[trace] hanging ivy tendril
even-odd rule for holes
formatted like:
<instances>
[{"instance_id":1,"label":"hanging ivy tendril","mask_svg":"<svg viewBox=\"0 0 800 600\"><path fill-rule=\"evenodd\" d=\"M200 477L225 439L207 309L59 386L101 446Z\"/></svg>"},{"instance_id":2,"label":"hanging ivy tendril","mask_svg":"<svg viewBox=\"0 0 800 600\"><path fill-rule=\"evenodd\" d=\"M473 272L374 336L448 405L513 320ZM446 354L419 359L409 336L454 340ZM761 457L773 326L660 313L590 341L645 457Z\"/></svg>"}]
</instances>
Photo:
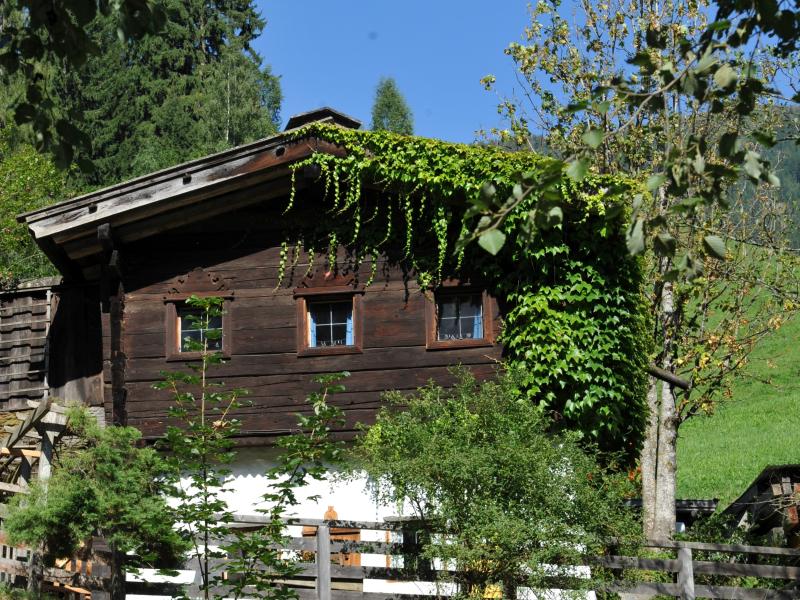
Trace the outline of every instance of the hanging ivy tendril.
<instances>
[{"instance_id":1,"label":"hanging ivy tendril","mask_svg":"<svg viewBox=\"0 0 800 600\"><path fill-rule=\"evenodd\" d=\"M386 256L412 270L424 292L448 278L459 277L468 265L467 277L478 277L504 305L502 338L510 367L525 374L519 378L526 394L565 424L579 429L602 449L634 454L644 426L646 380L644 373L648 353L646 312L640 264L626 253L624 232L630 195L644 187L623 177L590 175L578 184L564 177L554 186L530 184L525 200L509 213L503 225L506 242L496 257L461 241L476 228L488 201L481 194L482 185L491 182L500 201L518 192L519 183L560 175L560 167L550 158L526 152L512 153L496 147L453 144L417 137L348 129L315 122L293 132L289 141L299 143L308 138L322 139L341 149L335 154L319 152L291 165L292 185L286 214L310 209L315 218L302 220L302 242L309 255L309 274L313 271L314 249L327 247L327 266L334 269L340 243L355 259L357 268L362 260L371 259L368 285L373 284L379 260ZM317 197L295 194L297 174L313 164L325 196L321 207ZM286 244L281 246L280 271L286 268ZM561 215L556 223L549 219L554 213Z\"/></svg>"},{"instance_id":2,"label":"hanging ivy tendril","mask_svg":"<svg viewBox=\"0 0 800 600\"><path fill-rule=\"evenodd\" d=\"M275 288L275 290L279 289L284 280L285 274L288 255L288 241L285 240L281 242L279 259L278 272L278 279Z\"/></svg>"}]
</instances>

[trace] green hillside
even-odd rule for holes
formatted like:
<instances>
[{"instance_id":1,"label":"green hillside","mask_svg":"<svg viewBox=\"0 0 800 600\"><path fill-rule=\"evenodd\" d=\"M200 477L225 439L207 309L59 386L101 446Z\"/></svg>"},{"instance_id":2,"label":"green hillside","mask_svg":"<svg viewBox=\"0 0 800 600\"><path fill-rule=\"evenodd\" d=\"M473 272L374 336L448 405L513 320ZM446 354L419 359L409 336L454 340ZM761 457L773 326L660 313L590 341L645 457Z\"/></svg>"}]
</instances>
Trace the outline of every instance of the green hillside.
<instances>
[{"instance_id":1,"label":"green hillside","mask_svg":"<svg viewBox=\"0 0 800 600\"><path fill-rule=\"evenodd\" d=\"M766 465L800 462L800 319L796 319L785 325L757 348L747 368L751 377L739 380L735 385L733 400L719 408L713 416L691 420L681 427L678 448L678 487L677 494L679 498L705 498L718 497L723 507L740 495Z\"/></svg>"}]
</instances>

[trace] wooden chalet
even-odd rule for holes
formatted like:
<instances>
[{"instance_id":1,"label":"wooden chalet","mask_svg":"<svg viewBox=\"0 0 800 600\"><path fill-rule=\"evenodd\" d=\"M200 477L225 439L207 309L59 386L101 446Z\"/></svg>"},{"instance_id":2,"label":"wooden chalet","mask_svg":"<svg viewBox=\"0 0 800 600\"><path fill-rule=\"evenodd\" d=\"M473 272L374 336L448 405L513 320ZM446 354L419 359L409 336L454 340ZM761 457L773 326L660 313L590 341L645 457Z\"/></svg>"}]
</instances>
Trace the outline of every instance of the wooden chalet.
<instances>
[{"instance_id":1,"label":"wooden chalet","mask_svg":"<svg viewBox=\"0 0 800 600\"><path fill-rule=\"evenodd\" d=\"M152 389L164 370L176 370L197 357L186 351L184 338L203 335L191 326L185 300L192 294L224 297L226 314L213 326L222 328L221 350L230 360L213 375L226 379L229 386L249 389L250 406L242 410L241 445L260 445L292 430L316 375L345 370L352 374L337 402L345 410L346 422L339 435L352 436L358 422L369 422L380 405L380 392L390 389L411 390L432 380L447 381L449 365L468 364L479 378L490 376L503 349L496 341L500 316L497 303L478 287L454 283L426 295L396 262L381 256L374 283L364 286L372 265L348 266L343 248L341 264L331 271L320 265L307 272L308 256L298 256L280 281L281 244L298 219L325 219L325 209L310 201L306 212L291 218L283 214L292 185L290 165L315 153L341 153L341 148L315 137L294 138L291 131L317 119L357 129L359 122L329 108L290 118L286 133L168 169L19 216L63 277L51 323L50 386L55 396L103 408L107 421L135 426L150 440L163 434L171 400L168 393ZM320 198L320 185L311 175L295 180L296 194Z\"/></svg>"}]
</instances>

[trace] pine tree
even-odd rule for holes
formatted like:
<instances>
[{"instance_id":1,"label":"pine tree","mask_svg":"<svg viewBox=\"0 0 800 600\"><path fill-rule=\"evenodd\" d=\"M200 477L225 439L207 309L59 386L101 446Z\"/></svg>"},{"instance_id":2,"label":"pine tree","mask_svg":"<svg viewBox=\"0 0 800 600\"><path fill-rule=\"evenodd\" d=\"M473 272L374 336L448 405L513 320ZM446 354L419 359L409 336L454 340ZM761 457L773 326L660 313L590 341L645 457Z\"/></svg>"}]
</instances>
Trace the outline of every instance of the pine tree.
<instances>
[{"instance_id":1,"label":"pine tree","mask_svg":"<svg viewBox=\"0 0 800 600\"><path fill-rule=\"evenodd\" d=\"M220 0L212 2L168 0L167 5L169 18L160 34L132 42L118 39L115 23L111 18L99 17L91 24L91 35L103 52L89 59L83 68L62 74L55 85L57 94L65 105L76 105L84 115L83 128L93 141L90 156L80 156L94 163L95 171L81 176L83 185L89 187L107 185L269 135L277 130L280 95L279 82L250 44L261 32L265 23L250 0Z\"/></svg>"},{"instance_id":2,"label":"pine tree","mask_svg":"<svg viewBox=\"0 0 800 600\"><path fill-rule=\"evenodd\" d=\"M403 96L400 92L394 78L382 78L377 86L375 100L372 110L372 129L376 131L384 130L407 135L413 134L413 116Z\"/></svg>"},{"instance_id":3,"label":"pine tree","mask_svg":"<svg viewBox=\"0 0 800 600\"><path fill-rule=\"evenodd\" d=\"M45 563L52 564L56 558L74 556L80 549L93 553L92 539L96 536L102 537L110 549L109 559L111 571L110 592L111 600L125 600L125 570L157 564L162 567L171 568L179 564L189 547L175 529L175 515L166 498L165 476L169 473L167 465L154 449L140 447L141 433L133 427L100 427L86 409L72 409L70 413L70 430L83 441L82 447L64 449L49 480L33 482L28 494L18 494L10 503L8 516L4 521L4 528L15 543L23 543L44 549Z\"/></svg>"}]
</instances>

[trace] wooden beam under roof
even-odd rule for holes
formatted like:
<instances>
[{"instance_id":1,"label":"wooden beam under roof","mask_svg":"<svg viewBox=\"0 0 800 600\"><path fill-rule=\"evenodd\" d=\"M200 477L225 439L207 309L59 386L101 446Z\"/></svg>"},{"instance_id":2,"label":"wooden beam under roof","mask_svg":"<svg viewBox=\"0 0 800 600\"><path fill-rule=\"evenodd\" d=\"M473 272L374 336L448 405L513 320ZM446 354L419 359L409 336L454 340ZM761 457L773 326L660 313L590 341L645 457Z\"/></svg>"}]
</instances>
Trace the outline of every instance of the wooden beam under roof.
<instances>
[{"instance_id":1,"label":"wooden beam under roof","mask_svg":"<svg viewBox=\"0 0 800 600\"><path fill-rule=\"evenodd\" d=\"M58 244L87 235L87 231L95 231L97 226L106 222L116 225L223 194L253 184L255 176L303 159L315 152L342 153L342 149L326 141L313 138L288 140L286 135L280 135L255 144L238 148L236 153L216 155L149 176L20 216L19 220L27 224L36 239L51 238Z\"/></svg>"}]
</instances>

